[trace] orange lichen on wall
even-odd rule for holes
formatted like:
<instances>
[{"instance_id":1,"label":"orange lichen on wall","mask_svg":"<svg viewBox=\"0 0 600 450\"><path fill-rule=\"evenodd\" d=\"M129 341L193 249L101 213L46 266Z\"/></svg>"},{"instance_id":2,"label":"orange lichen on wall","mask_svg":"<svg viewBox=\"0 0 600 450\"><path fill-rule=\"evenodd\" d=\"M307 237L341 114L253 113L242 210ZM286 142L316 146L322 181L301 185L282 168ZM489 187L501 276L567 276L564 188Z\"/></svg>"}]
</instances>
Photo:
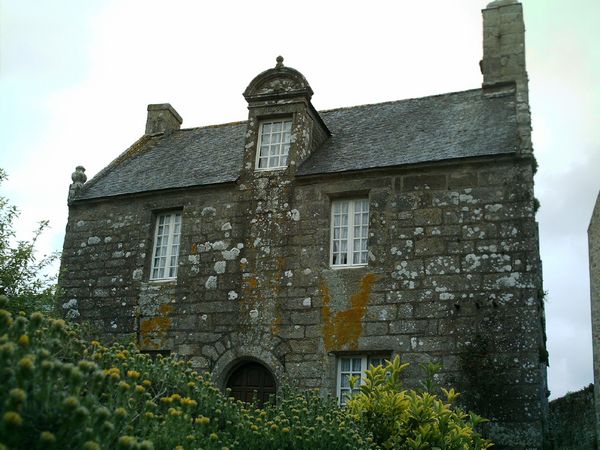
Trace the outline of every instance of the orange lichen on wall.
<instances>
[{"instance_id":1,"label":"orange lichen on wall","mask_svg":"<svg viewBox=\"0 0 600 450\"><path fill-rule=\"evenodd\" d=\"M158 316L150 318L145 318L140 321L140 339L143 347L148 348L158 349L162 347L162 340L170 329L172 324L172 320L169 316L173 309L172 305L168 304L164 304L158 307Z\"/></svg>"},{"instance_id":2,"label":"orange lichen on wall","mask_svg":"<svg viewBox=\"0 0 600 450\"><path fill-rule=\"evenodd\" d=\"M248 289L256 289L258 284L257 277L255 276L253 276L249 278L245 282Z\"/></svg>"},{"instance_id":3,"label":"orange lichen on wall","mask_svg":"<svg viewBox=\"0 0 600 450\"><path fill-rule=\"evenodd\" d=\"M278 311L276 316L274 320L272 321L271 326L271 332L274 336L279 334L281 329L282 319L280 311Z\"/></svg>"},{"instance_id":4,"label":"orange lichen on wall","mask_svg":"<svg viewBox=\"0 0 600 450\"><path fill-rule=\"evenodd\" d=\"M350 309L334 312L332 312L330 307L331 299L330 290L323 279L320 285L323 297L323 306L322 310L323 324L323 338L326 351L339 350L356 350L358 346L358 339L362 332L362 321L366 313L368 303L373 283L377 278L376 274L369 273L361 278L359 291L351 296Z\"/></svg>"}]
</instances>

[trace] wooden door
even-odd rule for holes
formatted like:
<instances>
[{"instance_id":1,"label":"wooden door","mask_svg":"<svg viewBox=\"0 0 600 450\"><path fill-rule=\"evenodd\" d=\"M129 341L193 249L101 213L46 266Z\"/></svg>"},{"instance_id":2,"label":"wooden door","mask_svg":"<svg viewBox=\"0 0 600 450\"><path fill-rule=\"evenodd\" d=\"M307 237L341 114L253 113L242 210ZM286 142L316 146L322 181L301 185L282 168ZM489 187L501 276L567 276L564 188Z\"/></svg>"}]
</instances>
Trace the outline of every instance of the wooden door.
<instances>
[{"instance_id":1,"label":"wooden door","mask_svg":"<svg viewBox=\"0 0 600 450\"><path fill-rule=\"evenodd\" d=\"M254 402L261 406L267 402L272 395L274 396L276 391L275 380L269 371L262 365L256 362L248 362L237 367L230 376L227 383L227 387L231 389L230 395L236 399L250 403Z\"/></svg>"}]
</instances>

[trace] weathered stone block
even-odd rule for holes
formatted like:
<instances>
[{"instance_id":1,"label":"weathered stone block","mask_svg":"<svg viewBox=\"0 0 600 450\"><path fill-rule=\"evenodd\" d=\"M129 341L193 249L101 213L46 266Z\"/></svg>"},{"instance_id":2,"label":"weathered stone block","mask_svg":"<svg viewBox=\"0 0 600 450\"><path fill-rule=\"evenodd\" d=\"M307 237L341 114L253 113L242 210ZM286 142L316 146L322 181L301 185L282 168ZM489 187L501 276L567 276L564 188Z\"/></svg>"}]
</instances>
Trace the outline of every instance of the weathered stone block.
<instances>
[{"instance_id":1,"label":"weathered stone block","mask_svg":"<svg viewBox=\"0 0 600 450\"><path fill-rule=\"evenodd\" d=\"M447 188L447 180L445 174L434 174L428 175L414 175L404 176L402 179L402 191L426 190L445 189Z\"/></svg>"},{"instance_id":2,"label":"weathered stone block","mask_svg":"<svg viewBox=\"0 0 600 450\"><path fill-rule=\"evenodd\" d=\"M419 256L438 255L442 255L446 253L445 242L442 238L436 237L429 238L425 238L415 241L415 255Z\"/></svg>"}]
</instances>

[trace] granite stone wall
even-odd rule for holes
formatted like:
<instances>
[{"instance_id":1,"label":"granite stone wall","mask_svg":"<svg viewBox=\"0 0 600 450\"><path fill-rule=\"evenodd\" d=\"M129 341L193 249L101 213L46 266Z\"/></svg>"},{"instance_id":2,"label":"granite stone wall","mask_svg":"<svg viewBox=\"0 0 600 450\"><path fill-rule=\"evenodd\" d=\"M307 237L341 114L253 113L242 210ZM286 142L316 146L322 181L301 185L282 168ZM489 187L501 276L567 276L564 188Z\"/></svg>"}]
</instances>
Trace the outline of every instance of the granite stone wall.
<instances>
[{"instance_id":1,"label":"granite stone wall","mask_svg":"<svg viewBox=\"0 0 600 450\"><path fill-rule=\"evenodd\" d=\"M488 432L499 442L497 448L535 448L541 445L546 389L542 286L530 160L510 158L361 174L291 179L267 171L249 182L242 176L237 184L71 203L60 280L64 295L63 307L68 316L91 322L106 339L135 338L145 350L169 350L190 358L197 368L211 371L220 386L224 386L230 370L240 359L258 360L271 370L280 386L284 379L301 388L319 388L325 393L336 393L336 357L349 354L397 354L412 365L407 374L407 385L415 385L421 375L417 364L434 360L443 363L439 381L464 391L464 405L492 419ZM340 198L369 198L369 263L365 268L333 269L329 267L330 201ZM156 213L175 209L182 211L182 236L177 280L162 282L148 280Z\"/></svg>"},{"instance_id":2,"label":"granite stone wall","mask_svg":"<svg viewBox=\"0 0 600 450\"><path fill-rule=\"evenodd\" d=\"M597 436L595 426L594 401L594 386L590 384L589 386L577 392L569 393L562 397L549 402L549 432L546 440L547 448L553 450L592 450L597 448Z\"/></svg>"},{"instance_id":3,"label":"granite stone wall","mask_svg":"<svg viewBox=\"0 0 600 450\"><path fill-rule=\"evenodd\" d=\"M600 193L597 198L588 230L589 258L590 282L591 315L592 323L592 337L594 361L594 391L595 397L596 435L600 437Z\"/></svg>"}]
</instances>

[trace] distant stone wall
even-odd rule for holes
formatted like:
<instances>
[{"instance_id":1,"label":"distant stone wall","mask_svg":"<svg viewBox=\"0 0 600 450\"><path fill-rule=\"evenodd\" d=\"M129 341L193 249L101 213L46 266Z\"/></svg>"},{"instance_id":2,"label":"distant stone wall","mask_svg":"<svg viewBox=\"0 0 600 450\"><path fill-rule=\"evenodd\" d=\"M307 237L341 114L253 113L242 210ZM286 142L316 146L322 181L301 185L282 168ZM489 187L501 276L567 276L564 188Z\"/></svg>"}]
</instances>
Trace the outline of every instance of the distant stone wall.
<instances>
[{"instance_id":1,"label":"distant stone wall","mask_svg":"<svg viewBox=\"0 0 600 450\"><path fill-rule=\"evenodd\" d=\"M596 413L596 435L600 435L600 193L597 198L588 230L589 256L590 284L591 313L592 317L592 337L594 360L594 372Z\"/></svg>"},{"instance_id":2,"label":"distant stone wall","mask_svg":"<svg viewBox=\"0 0 600 450\"><path fill-rule=\"evenodd\" d=\"M595 428L593 384L577 392L568 394L558 399L551 401L549 405L550 412L549 419L549 432L547 440L547 448L554 450L588 450L597 448L597 440Z\"/></svg>"}]
</instances>

